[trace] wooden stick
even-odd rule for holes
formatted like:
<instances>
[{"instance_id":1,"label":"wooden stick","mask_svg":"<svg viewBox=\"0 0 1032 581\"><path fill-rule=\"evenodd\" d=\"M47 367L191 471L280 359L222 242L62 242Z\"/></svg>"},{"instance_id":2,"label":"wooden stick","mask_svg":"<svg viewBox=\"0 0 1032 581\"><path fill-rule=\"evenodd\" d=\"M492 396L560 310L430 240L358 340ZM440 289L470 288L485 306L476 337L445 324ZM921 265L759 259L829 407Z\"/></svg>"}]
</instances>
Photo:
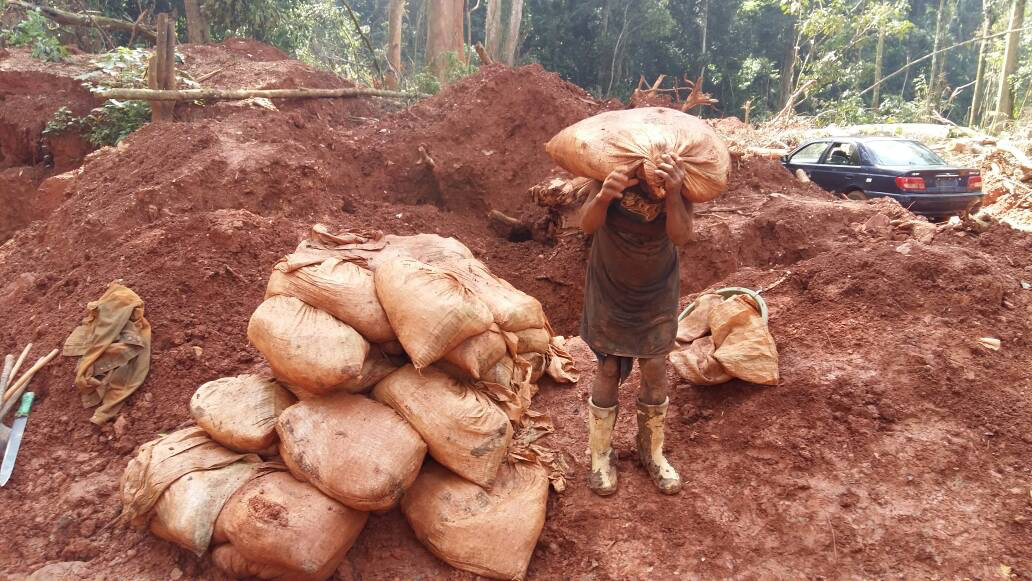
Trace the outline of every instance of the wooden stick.
<instances>
[{"instance_id":1,"label":"wooden stick","mask_svg":"<svg viewBox=\"0 0 1032 581\"><path fill-rule=\"evenodd\" d=\"M211 88L197 89L164 90L121 88L114 88L105 90L93 91L94 95L102 99L138 100L157 101L222 100L242 100L252 98L285 99L300 98L350 98L364 96L372 96L401 99L411 99L427 97L426 94L363 88L319 89L302 88L298 89L215 89Z\"/></svg>"},{"instance_id":2,"label":"wooden stick","mask_svg":"<svg viewBox=\"0 0 1032 581\"><path fill-rule=\"evenodd\" d=\"M487 52L485 48L482 43L478 41L474 46L474 48L479 57L481 61L482 65L492 65L496 63Z\"/></svg>"},{"instance_id":3,"label":"wooden stick","mask_svg":"<svg viewBox=\"0 0 1032 581\"><path fill-rule=\"evenodd\" d=\"M19 370L34 344L29 343L24 349L9 373L9 381L14 381L15 376L16 377Z\"/></svg>"},{"instance_id":4,"label":"wooden stick","mask_svg":"<svg viewBox=\"0 0 1032 581\"><path fill-rule=\"evenodd\" d=\"M11 375L11 368L13 367L14 359L13 355L9 354L4 358L3 370L0 373L0 393L5 392Z\"/></svg>"},{"instance_id":5,"label":"wooden stick","mask_svg":"<svg viewBox=\"0 0 1032 581\"><path fill-rule=\"evenodd\" d=\"M17 380L8 390L4 396L4 406L0 413L0 419L4 416L13 404L20 396L22 392L31 380L33 375L41 368L47 364L59 354L59 350L55 349L46 356L42 357Z\"/></svg>"},{"instance_id":6,"label":"wooden stick","mask_svg":"<svg viewBox=\"0 0 1032 581\"><path fill-rule=\"evenodd\" d=\"M130 32L134 34L138 33L153 41L156 40L156 32L152 29L140 25L136 23L102 16L86 15L69 12L52 7L39 5L21 0L9 0L9 4L32 10L38 10L46 17L58 23L72 26L83 27L110 28Z\"/></svg>"}]
</instances>

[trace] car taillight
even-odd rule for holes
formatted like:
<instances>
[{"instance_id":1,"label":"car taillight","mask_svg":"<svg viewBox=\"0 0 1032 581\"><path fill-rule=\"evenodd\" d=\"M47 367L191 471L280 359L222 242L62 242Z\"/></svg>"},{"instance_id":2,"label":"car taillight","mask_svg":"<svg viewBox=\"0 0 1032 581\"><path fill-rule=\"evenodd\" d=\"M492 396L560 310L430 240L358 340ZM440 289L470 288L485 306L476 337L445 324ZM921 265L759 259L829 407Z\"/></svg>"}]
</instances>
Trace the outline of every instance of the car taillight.
<instances>
[{"instance_id":1,"label":"car taillight","mask_svg":"<svg viewBox=\"0 0 1032 581\"><path fill-rule=\"evenodd\" d=\"M901 190L908 191L922 191L926 188L924 179L922 177L904 176L900 176L895 179L897 185Z\"/></svg>"},{"instance_id":2,"label":"car taillight","mask_svg":"<svg viewBox=\"0 0 1032 581\"><path fill-rule=\"evenodd\" d=\"M970 175L967 182L968 190L972 192L977 191L981 191L982 187L982 179L981 175L976 174L974 175Z\"/></svg>"}]
</instances>

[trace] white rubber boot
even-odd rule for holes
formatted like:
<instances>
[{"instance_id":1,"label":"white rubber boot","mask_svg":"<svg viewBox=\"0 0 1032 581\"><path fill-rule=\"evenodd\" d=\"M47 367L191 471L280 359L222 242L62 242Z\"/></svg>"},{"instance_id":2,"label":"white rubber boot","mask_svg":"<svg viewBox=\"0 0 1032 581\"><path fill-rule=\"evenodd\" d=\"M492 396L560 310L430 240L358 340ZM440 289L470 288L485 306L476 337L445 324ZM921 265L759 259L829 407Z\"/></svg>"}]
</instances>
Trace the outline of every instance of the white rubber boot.
<instances>
[{"instance_id":1,"label":"white rubber boot","mask_svg":"<svg viewBox=\"0 0 1032 581\"><path fill-rule=\"evenodd\" d=\"M669 403L669 398L661 404L651 405L637 401L637 419L638 425L637 444L640 460L661 492L665 494L677 494L682 488L681 478L677 472L666 459L663 452L664 442L664 422Z\"/></svg>"},{"instance_id":2,"label":"white rubber boot","mask_svg":"<svg viewBox=\"0 0 1032 581\"><path fill-rule=\"evenodd\" d=\"M601 496L609 496L617 491L617 473L615 465L616 456L611 446L613 432L617 417L618 405L608 408L599 407L594 405L589 397L588 402L589 416L588 420L591 467L588 480L588 486L592 491Z\"/></svg>"}]
</instances>

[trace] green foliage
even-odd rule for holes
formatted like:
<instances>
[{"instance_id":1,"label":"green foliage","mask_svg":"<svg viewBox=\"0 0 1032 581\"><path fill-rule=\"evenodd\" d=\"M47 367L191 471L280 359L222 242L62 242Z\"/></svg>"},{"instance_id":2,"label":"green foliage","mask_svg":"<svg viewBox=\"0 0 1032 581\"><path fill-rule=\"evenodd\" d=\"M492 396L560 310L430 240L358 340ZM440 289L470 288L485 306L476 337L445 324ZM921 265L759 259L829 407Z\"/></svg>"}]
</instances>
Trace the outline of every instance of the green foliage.
<instances>
[{"instance_id":1,"label":"green foliage","mask_svg":"<svg viewBox=\"0 0 1032 581\"><path fill-rule=\"evenodd\" d=\"M865 101L856 92L851 92L834 99L818 102L815 108L821 112L815 116L815 122L819 126L837 125L841 126L862 124L922 122L926 120L926 114L922 100L907 101L896 95L888 96L883 102L877 111L873 111Z\"/></svg>"},{"instance_id":2,"label":"green foliage","mask_svg":"<svg viewBox=\"0 0 1032 581\"><path fill-rule=\"evenodd\" d=\"M3 36L6 42L13 46L30 46L32 50L32 56L37 59L48 62L56 62L64 60L68 55L67 51L57 38L50 26L49 21L43 16L39 10L31 10L26 13L25 19L15 25L13 29L3 32Z\"/></svg>"},{"instance_id":3,"label":"green foliage","mask_svg":"<svg viewBox=\"0 0 1032 581\"><path fill-rule=\"evenodd\" d=\"M151 111L149 104L144 101L128 101L108 100L100 107L94 109L82 117L76 117L66 106L58 109L43 131L44 136L56 135L71 131L81 133L88 142L96 146L113 146L150 121Z\"/></svg>"}]
</instances>

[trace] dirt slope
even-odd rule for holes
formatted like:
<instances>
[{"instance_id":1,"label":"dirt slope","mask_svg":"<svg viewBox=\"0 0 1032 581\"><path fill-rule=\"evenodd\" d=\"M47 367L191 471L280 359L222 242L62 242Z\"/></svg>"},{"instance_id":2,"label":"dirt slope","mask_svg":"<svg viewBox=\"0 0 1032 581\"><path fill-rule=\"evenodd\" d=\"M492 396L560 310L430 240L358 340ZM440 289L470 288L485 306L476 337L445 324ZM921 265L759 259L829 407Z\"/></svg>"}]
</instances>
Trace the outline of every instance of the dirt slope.
<instances>
[{"instance_id":1,"label":"dirt slope","mask_svg":"<svg viewBox=\"0 0 1032 581\"><path fill-rule=\"evenodd\" d=\"M683 299L712 285L766 286L784 278L767 296L782 357L782 385L765 389L737 383L701 389L679 384L672 401L670 456L692 485L678 498L659 497L632 458L633 389L623 391L619 438L621 492L609 500L594 498L583 486L585 435L582 410L593 370L589 352L576 351L586 375L577 387L544 386L538 407L553 414L560 429L553 442L578 461L570 492L550 499L549 520L531 567L532 578L794 577L801 571L827 577L992 577L1001 564L1032 575L1030 471L1032 291L1022 290L1020 280L1032 281L1032 237L997 228L979 236L941 231L930 244L890 230L868 235L859 227L879 212L892 219L913 219L896 204L844 202L797 180L766 159L736 160L729 192L717 202L699 207L698 240L682 252ZM44 349L58 347L108 282L119 277L145 299L155 339L151 374L115 426L93 427L71 384L73 361L60 360L36 377L39 396L15 477L0 495L5 542L0 544L0 579L16 579L49 563L84 561L60 566L82 579L219 579L210 564L138 531L106 526L118 512L117 481L135 446L189 421L186 401L201 382L265 366L245 337L246 320L261 299L269 269L314 221L400 233L435 232L461 239L496 272L540 299L560 332L573 333L578 321L586 244L581 236L509 242L484 217L492 208L534 223L546 212L531 204L525 190L554 171L541 145L563 126L609 107L538 67L491 67L408 109L365 100L277 103L274 111L253 103L179 107L177 123L143 128L118 147L98 151L62 183L58 203L12 236L0 249L0 352L13 351L31 339ZM441 564L418 544L397 512L374 516L337 576L342 579L470 578ZM218 86L340 86L347 82L305 67L258 43L235 41L215 47L183 47L195 77L222 68L207 84ZM1002 339L999 353L976 345L982 335ZM431 169L418 151L421 144L435 163Z\"/></svg>"}]
</instances>

